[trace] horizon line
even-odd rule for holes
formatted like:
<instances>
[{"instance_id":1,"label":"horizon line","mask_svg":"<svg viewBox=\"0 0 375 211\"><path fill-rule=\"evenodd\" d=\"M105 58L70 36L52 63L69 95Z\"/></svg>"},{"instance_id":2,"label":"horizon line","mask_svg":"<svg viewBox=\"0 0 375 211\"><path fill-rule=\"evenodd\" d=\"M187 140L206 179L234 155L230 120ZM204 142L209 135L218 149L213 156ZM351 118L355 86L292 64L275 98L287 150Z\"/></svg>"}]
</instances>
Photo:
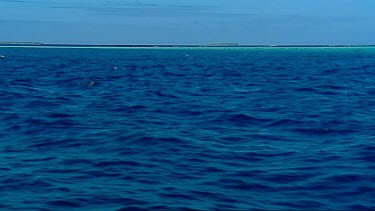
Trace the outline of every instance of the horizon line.
<instances>
[{"instance_id":1,"label":"horizon line","mask_svg":"<svg viewBox=\"0 0 375 211\"><path fill-rule=\"evenodd\" d=\"M375 47L375 44L240 44L229 42L222 43L202 44L88 44L54 43L30 42L0 42L0 46L28 46L32 47L33 46L38 47L36 46L44 47L42 46L51 47L55 46L57 47L61 46L84 47L212 47L270 47Z\"/></svg>"}]
</instances>

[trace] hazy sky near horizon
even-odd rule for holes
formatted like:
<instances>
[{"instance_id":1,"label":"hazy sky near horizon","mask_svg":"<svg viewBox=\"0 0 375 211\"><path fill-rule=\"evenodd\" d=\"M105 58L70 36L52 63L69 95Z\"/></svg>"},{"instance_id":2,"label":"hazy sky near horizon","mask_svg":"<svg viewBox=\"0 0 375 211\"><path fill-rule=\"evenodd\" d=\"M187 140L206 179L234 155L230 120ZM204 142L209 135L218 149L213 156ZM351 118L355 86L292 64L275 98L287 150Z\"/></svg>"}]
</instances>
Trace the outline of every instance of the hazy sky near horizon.
<instances>
[{"instance_id":1,"label":"hazy sky near horizon","mask_svg":"<svg viewBox=\"0 0 375 211\"><path fill-rule=\"evenodd\" d=\"M202 44L222 42L236 42L242 44L375 44L375 0L369 0L78 0L0 0L0 41L38 41L46 43L97 44Z\"/></svg>"}]
</instances>

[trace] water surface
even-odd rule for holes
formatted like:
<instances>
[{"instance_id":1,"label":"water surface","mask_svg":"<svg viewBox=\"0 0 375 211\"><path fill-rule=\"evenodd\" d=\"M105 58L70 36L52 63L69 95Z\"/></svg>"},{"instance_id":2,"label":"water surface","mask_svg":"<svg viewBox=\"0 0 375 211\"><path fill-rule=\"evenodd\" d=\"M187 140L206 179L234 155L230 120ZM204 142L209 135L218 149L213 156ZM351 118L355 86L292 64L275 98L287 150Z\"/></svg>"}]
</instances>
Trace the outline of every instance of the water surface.
<instances>
[{"instance_id":1,"label":"water surface","mask_svg":"<svg viewBox=\"0 0 375 211\"><path fill-rule=\"evenodd\" d=\"M321 209L375 209L375 82L375 48L37 48L0 48L0 53L6 56L0 63L0 208L6 210L68 210L183 209L302 209L306 210Z\"/></svg>"}]
</instances>

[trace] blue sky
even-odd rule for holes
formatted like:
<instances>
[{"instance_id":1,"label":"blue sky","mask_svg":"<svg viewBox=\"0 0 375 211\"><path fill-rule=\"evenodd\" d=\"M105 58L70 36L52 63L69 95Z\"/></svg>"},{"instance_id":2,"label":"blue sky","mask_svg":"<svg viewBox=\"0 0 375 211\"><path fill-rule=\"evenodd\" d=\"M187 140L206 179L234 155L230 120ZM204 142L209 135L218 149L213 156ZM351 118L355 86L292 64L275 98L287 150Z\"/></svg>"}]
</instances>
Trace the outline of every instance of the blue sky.
<instances>
[{"instance_id":1,"label":"blue sky","mask_svg":"<svg viewBox=\"0 0 375 211\"><path fill-rule=\"evenodd\" d=\"M103 44L203 44L221 42L236 42L242 44L375 44L375 0L188 0L65 0L0 0L0 41L38 41L46 43Z\"/></svg>"}]
</instances>

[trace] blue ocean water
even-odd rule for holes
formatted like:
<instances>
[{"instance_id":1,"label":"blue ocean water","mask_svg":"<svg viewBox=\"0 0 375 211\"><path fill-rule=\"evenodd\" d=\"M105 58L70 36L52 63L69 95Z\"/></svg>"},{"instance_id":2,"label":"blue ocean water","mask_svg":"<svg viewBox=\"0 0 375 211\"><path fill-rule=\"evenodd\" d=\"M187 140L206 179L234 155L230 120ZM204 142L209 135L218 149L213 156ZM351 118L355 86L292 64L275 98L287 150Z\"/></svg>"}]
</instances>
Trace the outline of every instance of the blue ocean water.
<instances>
[{"instance_id":1,"label":"blue ocean water","mask_svg":"<svg viewBox=\"0 0 375 211\"><path fill-rule=\"evenodd\" d=\"M233 209L358 210L375 209L375 48L103 48L0 48L0 54L6 55L0 62L0 210L131 210L135 209L162 210L178 209L229 210Z\"/></svg>"}]
</instances>

